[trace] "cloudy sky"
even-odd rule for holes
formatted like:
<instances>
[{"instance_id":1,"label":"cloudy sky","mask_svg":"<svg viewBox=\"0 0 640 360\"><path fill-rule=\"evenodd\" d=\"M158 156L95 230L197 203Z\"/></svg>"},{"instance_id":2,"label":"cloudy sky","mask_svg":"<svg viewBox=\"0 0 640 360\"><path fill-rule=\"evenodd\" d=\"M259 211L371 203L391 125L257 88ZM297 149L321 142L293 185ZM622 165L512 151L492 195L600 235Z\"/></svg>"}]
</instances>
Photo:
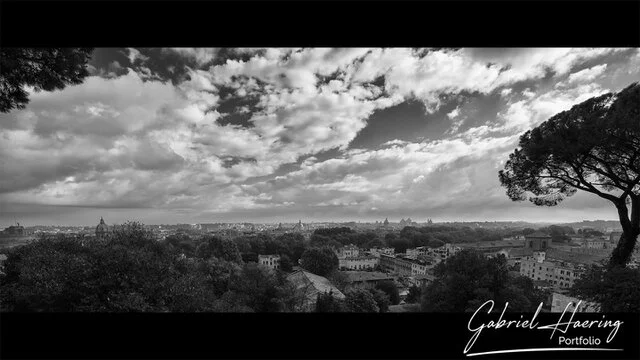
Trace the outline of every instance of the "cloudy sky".
<instances>
[{"instance_id":1,"label":"cloudy sky","mask_svg":"<svg viewBox=\"0 0 640 360\"><path fill-rule=\"evenodd\" d=\"M496 175L517 143L519 135L555 114L596 95L619 90L640 78L640 49L462 49L348 48L276 49L112 48L95 50L89 68L92 75L84 83L61 91L32 93L26 109L0 115L0 225L7 226L15 220L25 224L95 224L102 215L109 224L138 219L148 224L214 222L370 221L411 217L414 221L470 221L479 220L574 221L617 218L611 205L590 194L578 194L554 208L537 207L528 202L510 202Z\"/></svg>"}]
</instances>

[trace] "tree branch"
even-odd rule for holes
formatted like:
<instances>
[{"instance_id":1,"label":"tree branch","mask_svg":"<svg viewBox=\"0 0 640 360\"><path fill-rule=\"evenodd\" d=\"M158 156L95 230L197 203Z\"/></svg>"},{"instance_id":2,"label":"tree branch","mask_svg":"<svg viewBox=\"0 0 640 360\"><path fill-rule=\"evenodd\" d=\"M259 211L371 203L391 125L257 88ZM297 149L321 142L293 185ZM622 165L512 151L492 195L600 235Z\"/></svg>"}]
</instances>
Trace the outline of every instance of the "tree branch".
<instances>
[{"instance_id":1,"label":"tree branch","mask_svg":"<svg viewBox=\"0 0 640 360\"><path fill-rule=\"evenodd\" d=\"M611 167L610 164L595 156L589 153L585 156L593 159L597 162L603 165L608 171L608 173L603 171L596 166L593 166L582 160L581 165L589 168L595 172L612 180L616 186L622 190L626 189L626 186L622 185L621 181L626 183L624 180L619 178L615 173Z\"/></svg>"},{"instance_id":2,"label":"tree branch","mask_svg":"<svg viewBox=\"0 0 640 360\"><path fill-rule=\"evenodd\" d=\"M575 165L571 164L570 166L572 167L581 181L579 181L591 190L586 190L593 193L616 204L620 201L620 198L614 196L609 194L604 193L600 191L596 188L589 182L583 177L582 173ZM626 210L626 205L625 208Z\"/></svg>"}]
</instances>

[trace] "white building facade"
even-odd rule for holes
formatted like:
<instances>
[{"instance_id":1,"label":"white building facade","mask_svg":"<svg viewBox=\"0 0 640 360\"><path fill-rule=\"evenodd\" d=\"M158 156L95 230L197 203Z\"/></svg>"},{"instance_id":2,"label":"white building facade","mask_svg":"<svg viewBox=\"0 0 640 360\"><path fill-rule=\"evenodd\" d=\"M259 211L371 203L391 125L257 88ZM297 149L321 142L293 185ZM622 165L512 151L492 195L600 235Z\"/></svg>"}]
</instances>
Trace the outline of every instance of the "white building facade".
<instances>
[{"instance_id":1,"label":"white building facade","mask_svg":"<svg viewBox=\"0 0 640 360\"><path fill-rule=\"evenodd\" d=\"M546 281L555 288L569 288L573 286L575 281L579 278L579 269L574 264L555 260L547 260L544 256L539 253L534 253L534 256L528 257L521 260L520 267L520 274L529 278L535 281L541 280Z\"/></svg>"},{"instance_id":2,"label":"white building facade","mask_svg":"<svg viewBox=\"0 0 640 360\"><path fill-rule=\"evenodd\" d=\"M339 268L342 270L372 270L378 266L379 262L379 258L372 256L360 256L356 257L344 258L339 258Z\"/></svg>"},{"instance_id":3,"label":"white building facade","mask_svg":"<svg viewBox=\"0 0 640 360\"><path fill-rule=\"evenodd\" d=\"M258 263L274 270L280 268L280 255L258 255Z\"/></svg>"}]
</instances>

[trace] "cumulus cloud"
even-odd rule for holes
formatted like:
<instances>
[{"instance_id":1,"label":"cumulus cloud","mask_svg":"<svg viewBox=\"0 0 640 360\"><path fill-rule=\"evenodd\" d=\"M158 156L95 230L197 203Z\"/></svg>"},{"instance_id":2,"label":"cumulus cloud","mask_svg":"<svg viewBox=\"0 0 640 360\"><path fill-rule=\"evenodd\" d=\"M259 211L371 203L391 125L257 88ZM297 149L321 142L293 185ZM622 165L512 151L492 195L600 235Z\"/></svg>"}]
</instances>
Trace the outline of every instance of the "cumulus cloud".
<instances>
[{"instance_id":1,"label":"cumulus cloud","mask_svg":"<svg viewBox=\"0 0 640 360\"><path fill-rule=\"evenodd\" d=\"M138 59L142 63L143 63L149 59L149 57L144 55L138 50L134 48L126 48L127 54L125 54L128 58L130 62L131 65L135 65L134 64Z\"/></svg>"},{"instance_id":2,"label":"cumulus cloud","mask_svg":"<svg viewBox=\"0 0 640 360\"><path fill-rule=\"evenodd\" d=\"M505 49L494 48L484 49L466 49L460 50L472 58L484 62L496 64L503 69L500 75L499 82L506 84L529 79L539 79L550 73L556 76L567 74L575 66L589 60L596 59L605 55L626 50L622 48L512 48Z\"/></svg>"},{"instance_id":3,"label":"cumulus cloud","mask_svg":"<svg viewBox=\"0 0 640 360\"><path fill-rule=\"evenodd\" d=\"M460 108L458 107L455 108L455 109L448 113L447 112L447 116L451 119L454 119L459 116L460 112Z\"/></svg>"},{"instance_id":4,"label":"cumulus cloud","mask_svg":"<svg viewBox=\"0 0 640 360\"><path fill-rule=\"evenodd\" d=\"M452 124L450 128L447 132L447 134L452 134L457 132L463 123L466 117L465 116L461 116L461 112L460 105L453 110L451 112L447 113L447 117L452 121Z\"/></svg>"},{"instance_id":5,"label":"cumulus cloud","mask_svg":"<svg viewBox=\"0 0 640 360\"><path fill-rule=\"evenodd\" d=\"M388 211L441 209L458 204L504 206L508 203L495 174L522 132L577 103L610 90L596 81L606 77L612 65L602 64L573 71L621 49L502 49L420 50L396 48L386 49L236 49L230 52L242 56L225 59L219 49L168 48L161 51L190 59L186 80L176 84L162 82L145 64L150 59L131 47L126 54L135 70L115 62L99 74L95 68L83 84L54 92L33 92L28 108L0 116L0 162L4 171L0 181L0 202L8 203L135 208L139 207L216 214L277 209L298 213L309 207L322 210L349 209L355 214ZM415 134L387 138L368 148L349 146L368 124L373 114L414 99L424 102L427 113L434 114L458 95L488 97L494 90L501 101L495 118L477 124L468 108L457 106L439 114L450 127L440 138ZM221 119L229 114L245 116L245 121L225 123ZM542 85L549 75L563 81L563 86ZM634 53L628 63L612 69L614 74L638 61ZM220 106L231 99L239 104L222 111ZM460 125L469 119L468 128L460 132Z\"/></svg>"},{"instance_id":6,"label":"cumulus cloud","mask_svg":"<svg viewBox=\"0 0 640 360\"><path fill-rule=\"evenodd\" d=\"M177 47L173 48L164 48L161 50L165 53L174 53L189 59L193 60L200 66L204 65L213 61L218 53L218 49L204 48L180 48Z\"/></svg>"},{"instance_id":7,"label":"cumulus cloud","mask_svg":"<svg viewBox=\"0 0 640 360\"><path fill-rule=\"evenodd\" d=\"M590 68L579 71L575 73L570 74L568 80L569 84L572 84L580 82L587 82L592 81L599 76L603 74L608 64L602 64Z\"/></svg>"},{"instance_id":8,"label":"cumulus cloud","mask_svg":"<svg viewBox=\"0 0 640 360\"><path fill-rule=\"evenodd\" d=\"M515 102L509 104L504 111L499 114L499 118L504 122L504 128L514 131L524 131L529 129L538 125L552 116L562 111L569 110L572 106L582 102L592 97L601 95L607 93L609 89L605 89L596 84L587 84L568 89L555 89L536 96L535 94L526 94L523 100Z\"/></svg>"},{"instance_id":9,"label":"cumulus cloud","mask_svg":"<svg viewBox=\"0 0 640 360\"><path fill-rule=\"evenodd\" d=\"M385 142L385 143L382 144L382 146L402 145L408 144L409 142L397 139L396 139Z\"/></svg>"},{"instance_id":10,"label":"cumulus cloud","mask_svg":"<svg viewBox=\"0 0 640 360\"><path fill-rule=\"evenodd\" d=\"M353 81L370 82L383 75L385 82L385 89L389 93L415 97L425 102L427 111L432 112L437 110L441 104L440 95L444 93L455 94L465 91L472 92L488 93L497 88L513 84L520 81L542 78L548 74L559 75L565 74L578 64L587 60L594 59L622 49L513 49L503 50L471 49L451 50L423 51L397 48L373 50L355 69L353 76Z\"/></svg>"},{"instance_id":11,"label":"cumulus cloud","mask_svg":"<svg viewBox=\"0 0 640 360\"><path fill-rule=\"evenodd\" d=\"M501 93L501 96L505 97L509 96L512 92L512 89L510 88L506 88L502 90L501 89L500 95Z\"/></svg>"},{"instance_id":12,"label":"cumulus cloud","mask_svg":"<svg viewBox=\"0 0 640 360\"><path fill-rule=\"evenodd\" d=\"M468 175L462 182L453 170L464 164L471 166L478 160L491 158L514 146L515 136L484 139L472 138L461 135L448 140L418 143L406 143L376 150L367 150L312 164L284 176L247 186L246 190L253 193L268 192L276 198L290 199L304 193L312 203L328 206L358 206L382 208L401 208L415 202L415 196L419 196L427 188L435 186L445 186L449 189L437 198L437 202L445 202L452 191L463 192L473 192ZM428 206L434 205L435 199L430 199ZM446 181L442 179L443 174L449 174Z\"/></svg>"},{"instance_id":13,"label":"cumulus cloud","mask_svg":"<svg viewBox=\"0 0 640 360\"><path fill-rule=\"evenodd\" d=\"M584 69L574 73L571 73L566 80L567 81L557 83L555 86L557 88L561 88L577 84L582 84L591 82L602 75L607 68L607 64L600 64L602 65L597 65L590 68Z\"/></svg>"}]
</instances>

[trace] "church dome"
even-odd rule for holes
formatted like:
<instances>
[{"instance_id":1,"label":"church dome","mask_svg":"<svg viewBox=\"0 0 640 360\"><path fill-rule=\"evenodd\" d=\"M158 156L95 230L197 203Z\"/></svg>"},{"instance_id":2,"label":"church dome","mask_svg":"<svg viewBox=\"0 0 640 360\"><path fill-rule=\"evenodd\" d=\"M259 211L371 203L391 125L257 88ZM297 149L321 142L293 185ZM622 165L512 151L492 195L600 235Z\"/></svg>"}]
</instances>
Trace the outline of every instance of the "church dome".
<instances>
[{"instance_id":1,"label":"church dome","mask_svg":"<svg viewBox=\"0 0 640 360\"><path fill-rule=\"evenodd\" d=\"M108 227L104 221L102 217L101 218L100 223L97 225L96 230L96 237L104 237L108 232Z\"/></svg>"}]
</instances>

